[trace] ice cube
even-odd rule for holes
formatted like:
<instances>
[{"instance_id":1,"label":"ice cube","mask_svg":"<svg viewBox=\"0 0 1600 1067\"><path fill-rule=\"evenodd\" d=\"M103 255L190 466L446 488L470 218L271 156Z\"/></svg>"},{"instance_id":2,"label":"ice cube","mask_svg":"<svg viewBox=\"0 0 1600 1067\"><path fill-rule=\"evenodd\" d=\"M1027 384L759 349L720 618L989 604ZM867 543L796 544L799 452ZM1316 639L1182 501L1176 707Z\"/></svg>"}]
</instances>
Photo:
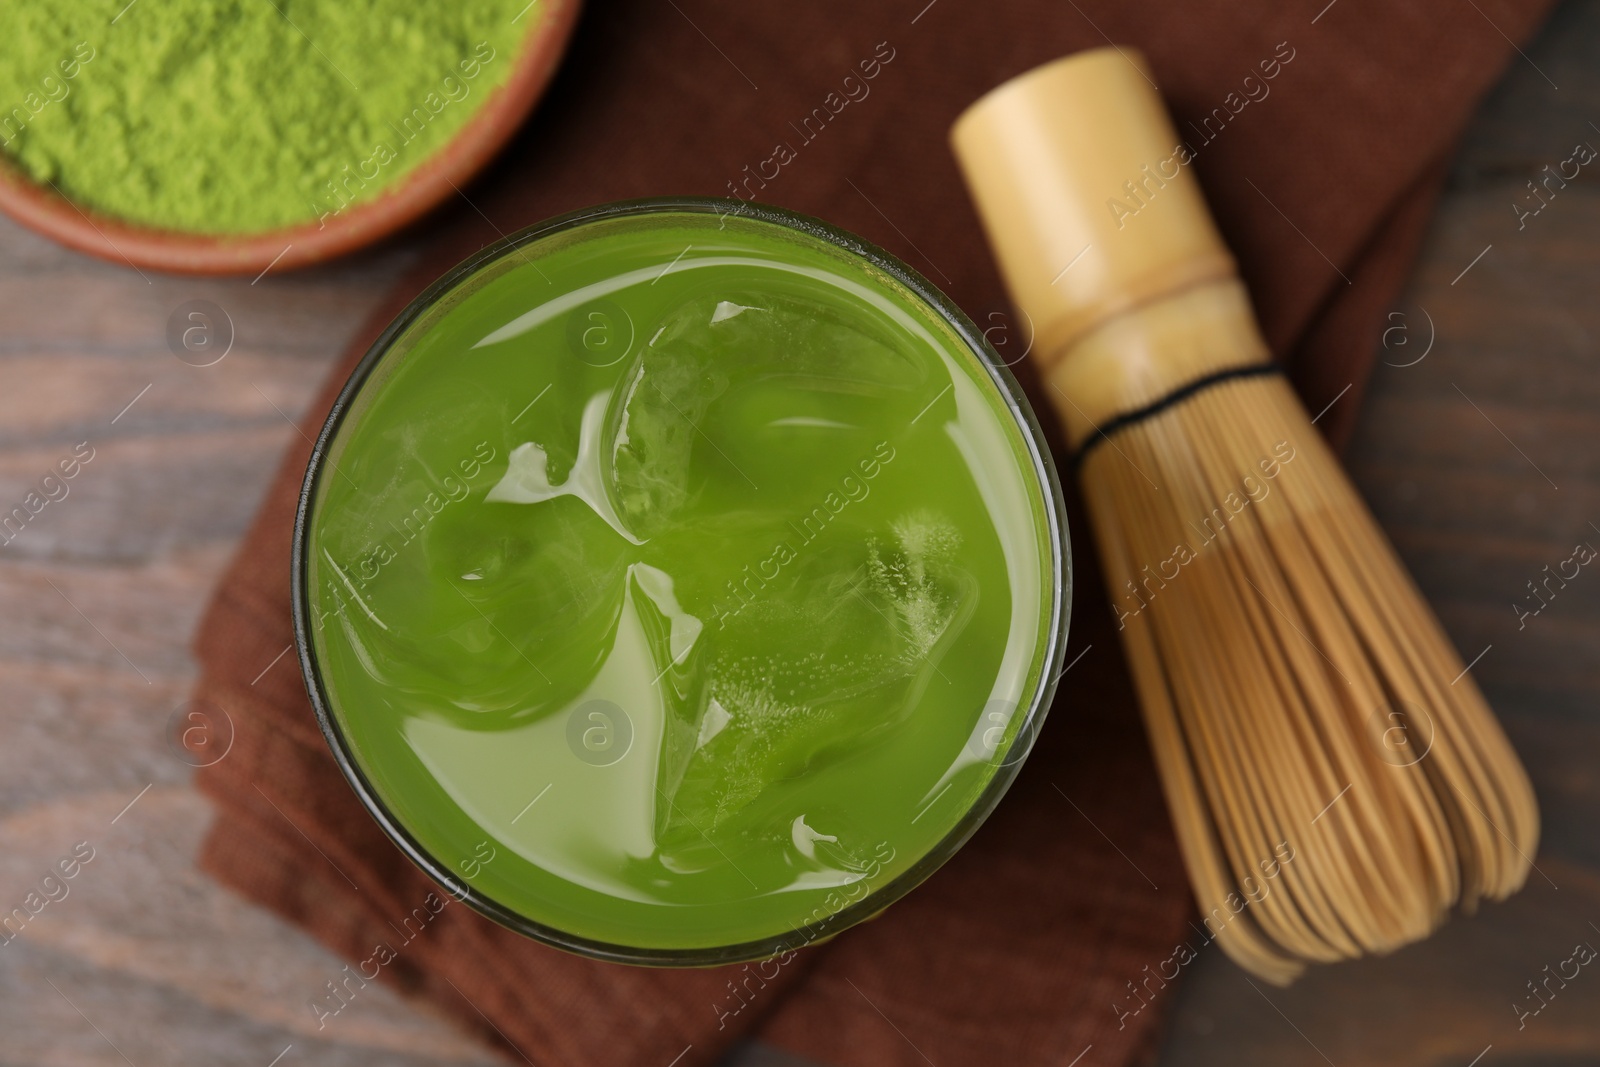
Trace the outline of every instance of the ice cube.
<instances>
[{"instance_id":1,"label":"ice cube","mask_svg":"<svg viewBox=\"0 0 1600 1067\"><path fill-rule=\"evenodd\" d=\"M693 744L680 773L662 775L672 789L661 838L663 852L699 850L702 835L786 832L794 814L771 809L762 796L774 782L814 772L873 743L911 717L924 689L937 675L939 661L975 607L976 583L955 561L961 537L946 519L924 512L903 516L882 532L856 531L856 536L801 546L793 562L734 615L709 624L706 697Z\"/></svg>"},{"instance_id":2,"label":"ice cube","mask_svg":"<svg viewBox=\"0 0 1600 1067\"><path fill-rule=\"evenodd\" d=\"M362 597L346 594L331 614L357 645L373 652L363 665L373 676L420 707L429 704L464 726L490 728L557 709L594 676L616 624L633 548L578 494L556 494L533 506L485 500L483 490L460 499L436 498L437 512L424 505L421 516L399 525L383 523L377 549L341 569ZM394 499L405 502L423 490L421 486L400 485Z\"/></svg>"},{"instance_id":3,"label":"ice cube","mask_svg":"<svg viewBox=\"0 0 1600 1067\"><path fill-rule=\"evenodd\" d=\"M853 313L802 293L719 291L686 301L668 313L636 356L618 392L619 411L610 451L619 510L629 528L645 539L666 526L711 478L756 492L766 479L805 484L824 473L808 460L819 434L848 435L847 452L869 455L885 402L920 400L927 375L925 360L908 350L904 340L863 313Z\"/></svg>"}]
</instances>

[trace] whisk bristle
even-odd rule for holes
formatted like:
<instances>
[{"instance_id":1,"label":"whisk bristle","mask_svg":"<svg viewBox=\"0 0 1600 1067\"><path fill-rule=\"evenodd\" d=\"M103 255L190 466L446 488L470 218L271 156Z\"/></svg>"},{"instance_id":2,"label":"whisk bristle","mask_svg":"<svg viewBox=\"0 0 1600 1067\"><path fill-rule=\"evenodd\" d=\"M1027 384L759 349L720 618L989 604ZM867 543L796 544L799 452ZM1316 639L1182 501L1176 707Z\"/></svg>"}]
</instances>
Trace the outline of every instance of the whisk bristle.
<instances>
[{"instance_id":1,"label":"whisk bristle","mask_svg":"<svg viewBox=\"0 0 1600 1067\"><path fill-rule=\"evenodd\" d=\"M1242 965L1271 982L1286 983L1309 961L1330 961L1392 950L1430 934L1455 906L1506 897L1525 881L1539 834L1535 800L1523 769L1461 660L1300 404L1280 376L1225 380L1103 439L1081 463L1081 482L1184 855L1211 935Z\"/></svg>"}]
</instances>

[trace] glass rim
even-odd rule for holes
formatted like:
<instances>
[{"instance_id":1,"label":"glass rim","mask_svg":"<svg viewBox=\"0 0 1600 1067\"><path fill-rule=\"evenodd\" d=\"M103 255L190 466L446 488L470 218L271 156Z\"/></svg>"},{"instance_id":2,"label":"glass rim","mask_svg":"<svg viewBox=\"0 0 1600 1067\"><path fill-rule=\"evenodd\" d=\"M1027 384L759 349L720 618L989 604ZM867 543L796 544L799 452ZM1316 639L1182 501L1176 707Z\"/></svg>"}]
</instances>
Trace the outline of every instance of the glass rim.
<instances>
[{"instance_id":1,"label":"glass rim","mask_svg":"<svg viewBox=\"0 0 1600 1067\"><path fill-rule=\"evenodd\" d=\"M763 960L828 939L889 907L923 882L959 851L998 806L1032 749L1056 691L1069 623L1072 563L1064 498L1053 458L1032 409L1019 384L976 324L926 278L887 251L824 221L789 210L749 201L707 197L655 197L605 203L555 216L491 243L445 272L404 307L371 344L339 392L317 436L299 492L291 544L291 614L297 658L316 721L344 778L386 837L452 898L495 922L540 943L593 959L622 964L671 967L713 966ZM804 234L864 260L905 287L940 318L973 353L997 389L1022 436L1042 495L1053 575L1044 660L1032 693L1017 704L1027 708L1012 740L981 793L934 845L889 882L817 921L762 938L723 945L682 948L631 946L578 935L529 917L479 891L460 878L416 838L385 802L362 768L332 709L312 643L307 557L314 502L333 443L360 391L405 331L479 271L524 246L596 222L638 216L679 214L717 215L767 223Z\"/></svg>"}]
</instances>

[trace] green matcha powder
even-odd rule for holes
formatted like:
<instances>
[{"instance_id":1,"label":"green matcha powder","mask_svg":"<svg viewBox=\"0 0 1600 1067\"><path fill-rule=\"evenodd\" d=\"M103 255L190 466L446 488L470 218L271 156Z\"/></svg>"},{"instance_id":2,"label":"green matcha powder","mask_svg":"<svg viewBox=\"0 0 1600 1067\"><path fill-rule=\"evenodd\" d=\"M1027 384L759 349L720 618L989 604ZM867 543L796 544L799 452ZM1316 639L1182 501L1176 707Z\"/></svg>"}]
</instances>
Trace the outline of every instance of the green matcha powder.
<instances>
[{"instance_id":1,"label":"green matcha powder","mask_svg":"<svg viewBox=\"0 0 1600 1067\"><path fill-rule=\"evenodd\" d=\"M139 0L69 0L59 4L14 4L0 38L0 149L36 181L47 182L81 206L147 226L201 233L246 234L330 218L394 185L450 139L511 73L517 46L544 12L523 0Z\"/></svg>"}]
</instances>

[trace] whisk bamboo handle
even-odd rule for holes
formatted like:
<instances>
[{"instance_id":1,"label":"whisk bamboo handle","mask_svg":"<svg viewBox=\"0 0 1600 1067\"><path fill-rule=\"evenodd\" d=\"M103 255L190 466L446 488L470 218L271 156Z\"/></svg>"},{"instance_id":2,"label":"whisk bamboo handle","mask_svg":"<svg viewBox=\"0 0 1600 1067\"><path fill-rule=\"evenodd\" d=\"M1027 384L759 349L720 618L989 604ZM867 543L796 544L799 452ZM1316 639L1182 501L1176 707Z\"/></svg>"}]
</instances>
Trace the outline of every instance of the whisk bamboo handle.
<instances>
[{"instance_id":1,"label":"whisk bamboo handle","mask_svg":"<svg viewBox=\"0 0 1600 1067\"><path fill-rule=\"evenodd\" d=\"M1062 420L1069 445L1075 454L1116 433L1118 421L1152 416L1154 407L1184 400L1186 391L1221 381L1227 375L1274 368L1241 283L1232 277L1205 282L1099 322L1063 349L1048 351L1036 347L1034 351L1049 398Z\"/></svg>"}]
</instances>

